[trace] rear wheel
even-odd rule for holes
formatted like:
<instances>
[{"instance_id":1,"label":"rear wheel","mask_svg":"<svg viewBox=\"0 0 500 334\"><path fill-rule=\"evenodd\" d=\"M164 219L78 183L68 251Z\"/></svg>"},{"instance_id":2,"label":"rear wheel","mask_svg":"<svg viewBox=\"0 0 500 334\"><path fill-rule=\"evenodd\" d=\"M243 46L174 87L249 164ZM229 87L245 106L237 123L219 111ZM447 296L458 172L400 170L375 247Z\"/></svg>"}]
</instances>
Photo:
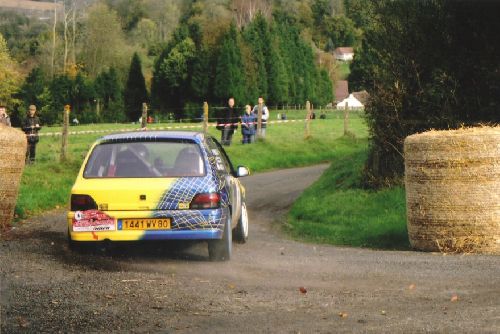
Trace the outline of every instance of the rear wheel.
<instances>
[{"instance_id":1,"label":"rear wheel","mask_svg":"<svg viewBox=\"0 0 500 334\"><path fill-rule=\"evenodd\" d=\"M241 206L241 214L236 227L233 231L233 239L239 243L246 243L246 242L248 238L248 215L246 207L246 204L243 202Z\"/></svg>"},{"instance_id":2,"label":"rear wheel","mask_svg":"<svg viewBox=\"0 0 500 334\"><path fill-rule=\"evenodd\" d=\"M208 247L209 257L211 261L227 261L230 259L232 251L232 239L231 222L231 218L228 214L228 218L225 223L223 233L223 238L215 240L209 240Z\"/></svg>"}]
</instances>

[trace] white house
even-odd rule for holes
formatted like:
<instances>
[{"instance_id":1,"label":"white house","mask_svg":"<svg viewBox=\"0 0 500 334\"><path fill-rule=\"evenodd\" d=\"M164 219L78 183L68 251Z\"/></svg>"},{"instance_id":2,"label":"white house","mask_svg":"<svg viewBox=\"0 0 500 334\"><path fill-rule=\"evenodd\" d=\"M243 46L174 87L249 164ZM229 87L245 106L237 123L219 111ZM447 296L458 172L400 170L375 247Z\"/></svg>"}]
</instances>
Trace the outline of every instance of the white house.
<instances>
[{"instance_id":1,"label":"white house","mask_svg":"<svg viewBox=\"0 0 500 334\"><path fill-rule=\"evenodd\" d=\"M346 102L349 110L358 109L363 109L364 107L364 105L352 94L349 95L349 96L337 104L337 109L345 109L346 105Z\"/></svg>"},{"instance_id":2,"label":"white house","mask_svg":"<svg viewBox=\"0 0 500 334\"><path fill-rule=\"evenodd\" d=\"M354 51L352 47L339 47L334 50L334 55L337 60L345 61L349 61L353 60L354 55Z\"/></svg>"}]
</instances>

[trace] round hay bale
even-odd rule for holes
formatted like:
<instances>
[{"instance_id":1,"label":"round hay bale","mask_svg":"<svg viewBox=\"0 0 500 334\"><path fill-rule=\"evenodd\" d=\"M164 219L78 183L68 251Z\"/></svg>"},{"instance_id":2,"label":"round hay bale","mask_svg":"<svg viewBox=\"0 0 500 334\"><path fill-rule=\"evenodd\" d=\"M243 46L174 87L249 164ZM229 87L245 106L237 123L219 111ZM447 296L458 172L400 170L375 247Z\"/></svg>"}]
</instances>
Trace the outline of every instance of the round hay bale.
<instances>
[{"instance_id":1,"label":"round hay bale","mask_svg":"<svg viewBox=\"0 0 500 334\"><path fill-rule=\"evenodd\" d=\"M449 131L431 131L407 137L404 142L405 158L405 176L408 232L411 246L417 250L447 252L500 254L500 127L489 127L467 128Z\"/></svg>"},{"instance_id":2,"label":"round hay bale","mask_svg":"<svg viewBox=\"0 0 500 334\"><path fill-rule=\"evenodd\" d=\"M22 131L0 124L0 229L9 225L12 220L16 203L20 181L25 163L26 150L27 144L26 136Z\"/></svg>"}]
</instances>

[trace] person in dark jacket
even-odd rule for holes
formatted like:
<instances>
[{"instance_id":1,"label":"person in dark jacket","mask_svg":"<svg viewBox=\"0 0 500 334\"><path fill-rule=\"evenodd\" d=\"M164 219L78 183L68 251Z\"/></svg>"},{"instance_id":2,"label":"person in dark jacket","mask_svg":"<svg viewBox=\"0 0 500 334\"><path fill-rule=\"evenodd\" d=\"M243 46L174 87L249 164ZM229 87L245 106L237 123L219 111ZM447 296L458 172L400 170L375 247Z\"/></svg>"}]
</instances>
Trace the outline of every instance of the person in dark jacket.
<instances>
[{"instance_id":1,"label":"person in dark jacket","mask_svg":"<svg viewBox=\"0 0 500 334\"><path fill-rule=\"evenodd\" d=\"M241 121L241 127L243 139L242 138L242 143L244 144L248 144L253 142L252 139L255 135L256 129L256 116L252 111L252 109L250 105L246 105L245 108L245 114L242 116Z\"/></svg>"},{"instance_id":2,"label":"person in dark jacket","mask_svg":"<svg viewBox=\"0 0 500 334\"><path fill-rule=\"evenodd\" d=\"M217 120L217 124L216 128L221 131L221 144L227 146L231 145L232 137L235 131L238 127L238 114L234 107L235 103L234 99L232 96L228 101L228 106L221 111L218 115Z\"/></svg>"},{"instance_id":3,"label":"person in dark jacket","mask_svg":"<svg viewBox=\"0 0 500 334\"><path fill-rule=\"evenodd\" d=\"M24 121L22 129L25 133L27 137L27 141L28 145L26 155L26 162L27 164L35 162L36 149L36 145L39 140L38 132L41 128L40 124L40 120L36 113L36 105L30 105L27 117Z\"/></svg>"}]
</instances>

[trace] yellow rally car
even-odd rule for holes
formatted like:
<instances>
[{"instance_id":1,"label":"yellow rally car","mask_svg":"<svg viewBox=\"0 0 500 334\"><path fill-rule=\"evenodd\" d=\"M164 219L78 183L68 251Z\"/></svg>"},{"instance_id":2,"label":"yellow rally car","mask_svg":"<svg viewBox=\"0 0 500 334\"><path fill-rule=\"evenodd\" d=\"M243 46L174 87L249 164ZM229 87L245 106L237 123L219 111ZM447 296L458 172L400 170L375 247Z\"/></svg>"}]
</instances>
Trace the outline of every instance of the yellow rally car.
<instances>
[{"instance_id":1,"label":"yellow rally car","mask_svg":"<svg viewBox=\"0 0 500 334\"><path fill-rule=\"evenodd\" d=\"M222 146L215 139L202 133L167 131L143 131L104 136L94 143L84 161L71 192L71 208L67 215L69 242L71 247L91 242L109 241L160 240L176 239L207 240L210 260L228 260L231 255L233 234L236 241L244 243L248 237L248 217L245 202L245 191L238 178L249 174L249 170L241 165L235 170Z\"/></svg>"}]
</instances>

